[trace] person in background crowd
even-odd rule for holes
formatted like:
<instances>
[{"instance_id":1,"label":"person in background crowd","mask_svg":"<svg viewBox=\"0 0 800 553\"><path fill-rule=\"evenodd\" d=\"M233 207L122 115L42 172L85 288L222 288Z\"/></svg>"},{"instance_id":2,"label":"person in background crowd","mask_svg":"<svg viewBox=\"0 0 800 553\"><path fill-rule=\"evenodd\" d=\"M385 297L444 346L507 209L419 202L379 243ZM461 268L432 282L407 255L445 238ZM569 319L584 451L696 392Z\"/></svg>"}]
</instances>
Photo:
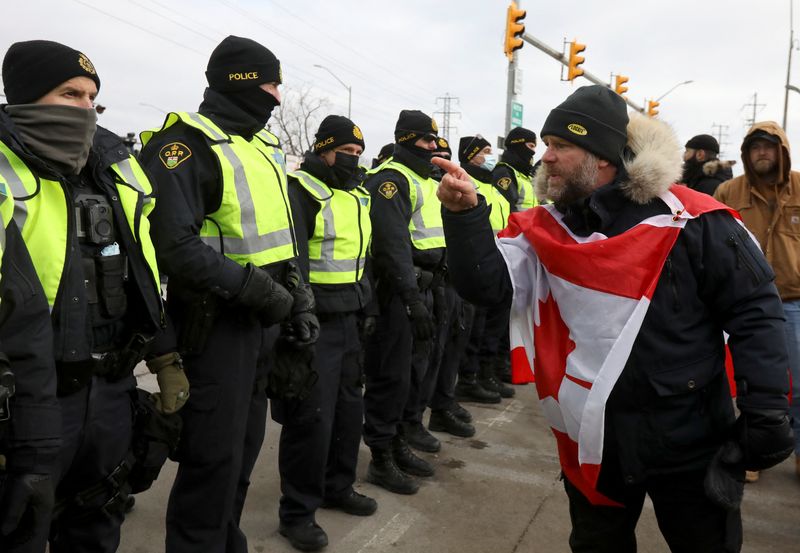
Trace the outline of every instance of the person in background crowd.
<instances>
[{"instance_id":1,"label":"person in background crowd","mask_svg":"<svg viewBox=\"0 0 800 553\"><path fill-rule=\"evenodd\" d=\"M504 143L504 151L498 164L492 172L492 183L509 203L512 212L520 211L534 207L538 204L531 181L534 166L533 159L537 142L536 134L532 131L521 127L516 127L507 134Z\"/></svg>"},{"instance_id":2,"label":"person in background crowd","mask_svg":"<svg viewBox=\"0 0 800 553\"><path fill-rule=\"evenodd\" d=\"M713 196L716 189L722 182L733 178L731 167L735 164L735 160L725 161L718 159L719 145L716 139L712 135L703 134L692 137L686 144L683 158L684 162L681 182L691 188Z\"/></svg>"},{"instance_id":3,"label":"person in background crowd","mask_svg":"<svg viewBox=\"0 0 800 553\"><path fill-rule=\"evenodd\" d=\"M785 333L789 356L792 386L792 403L790 408L795 436L796 475L800 478L800 173L791 169L791 152L785 132L776 123L767 121L754 124L749 130L742 143L741 152L744 174L720 185L715 192L715 198L738 211L745 225L756 238L767 260L775 272L775 283L781 298L786 319ZM750 470L747 475L748 481L756 481L758 473Z\"/></svg>"}]
</instances>

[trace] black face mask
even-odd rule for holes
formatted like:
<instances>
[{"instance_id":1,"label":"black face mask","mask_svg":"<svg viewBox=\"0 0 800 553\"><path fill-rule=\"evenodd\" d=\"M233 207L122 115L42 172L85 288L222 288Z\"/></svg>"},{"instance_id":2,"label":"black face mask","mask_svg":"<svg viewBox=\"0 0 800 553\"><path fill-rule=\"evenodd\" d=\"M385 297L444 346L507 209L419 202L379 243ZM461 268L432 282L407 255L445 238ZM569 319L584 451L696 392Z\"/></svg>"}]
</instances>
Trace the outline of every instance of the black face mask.
<instances>
[{"instance_id":1,"label":"black face mask","mask_svg":"<svg viewBox=\"0 0 800 553\"><path fill-rule=\"evenodd\" d=\"M343 153L345 152L336 152L334 164L330 167L339 184L338 188L346 190L350 190L356 187L360 182L359 177L360 173L358 164L359 156Z\"/></svg>"},{"instance_id":2,"label":"black face mask","mask_svg":"<svg viewBox=\"0 0 800 553\"><path fill-rule=\"evenodd\" d=\"M224 92L224 94L239 107L254 119L261 127L265 126L270 118L272 111L281 103L270 93L265 91L259 87L253 87L241 90Z\"/></svg>"},{"instance_id":3,"label":"black face mask","mask_svg":"<svg viewBox=\"0 0 800 553\"><path fill-rule=\"evenodd\" d=\"M415 156L429 163L433 155L433 151L413 145L410 145L405 147Z\"/></svg>"},{"instance_id":4,"label":"black face mask","mask_svg":"<svg viewBox=\"0 0 800 553\"><path fill-rule=\"evenodd\" d=\"M434 165L429 176L433 179L440 182L445 173L438 165ZM440 155L436 154L431 157L438 157L449 161L450 158Z\"/></svg>"}]
</instances>

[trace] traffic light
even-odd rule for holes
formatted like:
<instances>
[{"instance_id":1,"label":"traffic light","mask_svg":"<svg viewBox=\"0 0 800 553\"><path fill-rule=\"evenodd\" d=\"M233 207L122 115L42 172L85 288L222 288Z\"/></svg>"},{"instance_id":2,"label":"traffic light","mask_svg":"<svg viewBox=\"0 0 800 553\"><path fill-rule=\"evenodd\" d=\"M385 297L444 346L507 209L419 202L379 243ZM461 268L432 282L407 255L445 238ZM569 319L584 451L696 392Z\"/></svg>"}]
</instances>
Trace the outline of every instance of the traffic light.
<instances>
[{"instance_id":1,"label":"traffic light","mask_svg":"<svg viewBox=\"0 0 800 553\"><path fill-rule=\"evenodd\" d=\"M628 87L623 85L629 81L628 77L620 75L615 76L615 92L620 95L622 95L628 91Z\"/></svg>"},{"instance_id":2,"label":"traffic light","mask_svg":"<svg viewBox=\"0 0 800 553\"><path fill-rule=\"evenodd\" d=\"M578 55L586 49L586 45L578 43L576 40L570 43L570 48L568 64L568 73L567 80L572 81L577 77L584 74L584 70L578 66L582 64L585 60L585 58Z\"/></svg>"},{"instance_id":3,"label":"traffic light","mask_svg":"<svg viewBox=\"0 0 800 553\"><path fill-rule=\"evenodd\" d=\"M648 101L648 106L647 115L650 117L656 117L660 111L656 109L660 104L659 102L650 100L652 101Z\"/></svg>"},{"instance_id":4,"label":"traffic light","mask_svg":"<svg viewBox=\"0 0 800 553\"><path fill-rule=\"evenodd\" d=\"M524 43L521 37L525 31L524 24L520 22L526 17L526 10L519 9L516 3L512 1L508 7L507 12L507 17L505 33L504 48L504 52L510 62L513 58L513 52L522 48Z\"/></svg>"}]
</instances>

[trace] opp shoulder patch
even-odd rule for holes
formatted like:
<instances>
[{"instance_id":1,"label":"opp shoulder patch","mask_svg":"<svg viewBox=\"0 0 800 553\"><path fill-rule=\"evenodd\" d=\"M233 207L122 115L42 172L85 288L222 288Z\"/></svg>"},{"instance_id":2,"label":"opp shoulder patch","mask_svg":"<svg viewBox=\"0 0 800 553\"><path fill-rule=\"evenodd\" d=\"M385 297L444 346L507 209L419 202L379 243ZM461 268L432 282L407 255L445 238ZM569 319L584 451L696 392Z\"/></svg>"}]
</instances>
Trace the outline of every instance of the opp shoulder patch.
<instances>
[{"instance_id":1,"label":"opp shoulder patch","mask_svg":"<svg viewBox=\"0 0 800 553\"><path fill-rule=\"evenodd\" d=\"M395 194L396 194L398 190L396 184L390 181L385 181L387 182L382 183L378 188L379 193L387 199L392 199Z\"/></svg>"},{"instance_id":2,"label":"opp shoulder patch","mask_svg":"<svg viewBox=\"0 0 800 553\"><path fill-rule=\"evenodd\" d=\"M185 144L178 142L172 142L162 147L158 156L167 169L175 169L178 165L192 156L192 152Z\"/></svg>"},{"instance_id":3,"label":"opp shoulder patch","mask_svg":"<svg viewBox=\"0 0 800 553\"><path fill-rule=\"evenodd\" d=\"M510 177L503 177L498 180L496 184L501 188L504 190L508 190L511 184L511 180Z\"/></svg>"}]
</instances>

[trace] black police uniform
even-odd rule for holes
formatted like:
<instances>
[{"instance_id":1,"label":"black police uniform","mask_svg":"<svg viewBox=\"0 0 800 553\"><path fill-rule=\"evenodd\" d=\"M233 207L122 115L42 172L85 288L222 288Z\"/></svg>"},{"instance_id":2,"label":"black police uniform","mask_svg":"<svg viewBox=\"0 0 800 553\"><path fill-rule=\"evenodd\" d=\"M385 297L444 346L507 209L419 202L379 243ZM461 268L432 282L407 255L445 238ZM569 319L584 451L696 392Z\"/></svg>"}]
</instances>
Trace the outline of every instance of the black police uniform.
<instances>
[{"instance_id":1,"label":"black police uniform","mask_svg":"<svg viewBox=\"0 0 800 553\"><path fill-rule=\"evenodd\" d=\"M192 552L201 547L209 551L246 552L248 543L239 525L250 477L265 435L268 403L266 393L269 354L278 335L278 326L263 327L251 309L231 302L243 288L247 272L244 267L207 246L200 240L199 232L205 217L219 209L223 187L219 166L205 136L182 122L177 122L147 142L141 153L142 163L153 175L159 186L159 200L151 218L153 238L160 267L169 278L167 302L167 312L173 322L191 386L191 396L181 412L184 423L177 459L179 466L167 511L167 552ZM249 139L264 126L222 93L207 89L199 111L226 132ZM178 140L191 151L191 157L171 170L158 158L161 147ZM289 262L280 262L266 268L276 281L285 283ZM206 317L211 324L199 331L195 323Z\"/></svg>"},{"instance_id":2,"label":"black police uniform","mask_svg":"<svg viewBox=\"0 0 800 553\"><path fill-rule=\"evenodd\" d=\"M519 200L519 191L517 179L514 169L524 174L532 174L532 167L529 162L524 161L512 150L506 149L501 156L500 161L496 166L491 173L491 182L504 198L509 202L511 211L514 212L518 211L517 204Z\"/></svg>"},{"instance_id":3,"label":"black police uniform","mask_svg":"<svg viewBox=\"0 0 800 553\"><path fill-rule=\"evenodd\" d=\"M370 286L365 272L361 281L347 284L311 284L316 301L316 312L321 325L314 363L319 379L306 400L274 400L272 404L273 417L282 424L279 459L282 493L279 513L282 522L291 525L313 520L315 512L325 500L333 502L350 495L355 479L363 416L361 354L359 335L359 319L371 296ZM289 176L289 192L298 247L298 260L303 277L308 281L309 269L308 239L313 236L320 204L294 177ZM317 155L308 153L299 168L334 188L338 186L338 179Z\"/></svg>"},{"instance_id":4,"label":"black police uniform","mask_svg":"<svg viewBox=\"0 0 800 553\"><path fill-rule=\"evenodd\" d=\"M15 223L11 221L5 231L0 290L0 351L7 359L14 381L14 392L9 400L0 402L0 452L6 459L4 472L0 472L0 505L7 506L12 499L7 494L11 492L12 480L34 475L46 476L41 496L35 498L43 503L32 507L37 511L38 527L30 527L31 518L23 517L16 531L6 538L0 536L0 550L10 553L39 552L45 549L49 528L54 486L52 475L61 442L61 416L56 393L56 374L52 352L53 337L47 300L22 238ZM29 540L20 539L29 531L33 532ZM0 386L9 377L0 375ZM8 368L5 362L0 365L0 372Z\"/></svg>"},{"instance_id":5,"label":"black police uniform","mask_svg":"<svg viewBox=\"0 0 800 553\"><path fill-rule=\"evenodd\" d=\"M374 270L377 280L376 293L380 310L375 333L365 347L365 368L366 384L364 400L365 412L364 440L369 447L381 450L389 449L399 429L407 405L419 405L422 384L429 354L430 342L414 342L412 332L412 325L405 307L423 297L429 312L432 312L433 302L430 290L418 288L415 266L430 272L440 271L444 260L444 247L421 250L414 248L410 240L409 226L412 210L407 179L395 170L383 170L367 178L365 185L372 195L373 247ZM395 145L393 160L407 166L421 177L428 178L433 166L401 145ZM379 185L391 181L398 191L388 199L378 191Z\"/></svg>"},{"instance_id":6,"label":"black police uniform","mask_svg":"<svg viewBox=\"0 0 800 553\"><path fill-rule=\"evenodd\" d=\"M122 504L126 498L115 481L108 480L108 486L90 499L79 495L110 476L120 465L129 450L132 431L132 394L136 384L133 367L147 352L147 343L164 328L165 320L160 296L141 248L125 221L126 215L118 198L116 174L109 169L114 164L128 159L129 155L118 136L100 127L96 131L87 164L79 175L67 178L55 173L48 165L25 149L3 112L1 116L2 140L13 149L35 174L61 183L66 198L71 202L66 255L59 291L51 315L54 338L54 357L58 374L58 392L63 421L63 442L53 480L58 481L56 510L50 536L50 551L115 551L119 543L119 529L123 520ZM106 207L115 222L110 227L104 218L95 230L83 203L87 198ZM104 254L102 244L110 241L119 244L119 254L112 257ZM18 203L32 198L16 198ZM146 201L141 194L138 202ZM79 226L84 231L79 238Z\"/></svg>"}]
</instances>

